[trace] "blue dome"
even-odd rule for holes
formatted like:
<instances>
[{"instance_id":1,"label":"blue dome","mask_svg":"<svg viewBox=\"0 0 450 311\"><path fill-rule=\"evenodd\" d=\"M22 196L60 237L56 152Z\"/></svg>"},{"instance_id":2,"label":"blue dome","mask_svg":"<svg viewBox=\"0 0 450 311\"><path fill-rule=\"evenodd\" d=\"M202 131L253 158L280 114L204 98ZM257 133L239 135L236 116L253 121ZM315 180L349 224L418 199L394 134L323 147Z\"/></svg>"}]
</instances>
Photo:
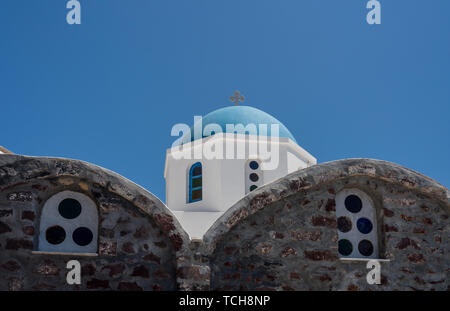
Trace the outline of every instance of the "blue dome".
<instances>
[{"instance_id":1,"label":"blue dome","mask_svg":"<svg viewBox=\"0 0 450 311\"><path fill-rule=\"evenodd\" d=\"M241 124L245 126L249 124L255 124L257 128L257 135L259 135L259 124L266 124L267 126L267 136L271 136L271 124L279 124L279 137L284 138L288 138L297 143L295 139L288 129L277 119L263 111L249 106L230 106L216 110L208 114L202 118L202 134L206 125L211 124L217 124L221 127L223 132L227 132L226 127L227 124ZM194 141L194 132L192 126L190 141ZM189 142L189 136L184 139L182 143ZM210 136L206 135L205 137Z\"/></svg>"}]
</instances>

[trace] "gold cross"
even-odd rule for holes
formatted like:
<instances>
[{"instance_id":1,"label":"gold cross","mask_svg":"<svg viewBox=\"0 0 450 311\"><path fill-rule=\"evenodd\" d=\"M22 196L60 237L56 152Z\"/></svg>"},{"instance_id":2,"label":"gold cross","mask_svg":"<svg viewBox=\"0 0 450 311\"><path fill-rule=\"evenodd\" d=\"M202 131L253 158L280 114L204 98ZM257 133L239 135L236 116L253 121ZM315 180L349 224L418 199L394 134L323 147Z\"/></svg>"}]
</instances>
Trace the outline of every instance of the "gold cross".
<instances>
[{"instance_id":1,"label":"gold cross","mask_svg":"<svg viewBox=\"0 0 450 311\"><path fill-rule=\"evenodd\" d=\"M230 101L235 103L236 106L240 105L239 104L239 102L243 102L245 99L245 97L241 95L239 91L235 91L234 94L234 96L230 96Z\"/></svg>"}]
</instances>

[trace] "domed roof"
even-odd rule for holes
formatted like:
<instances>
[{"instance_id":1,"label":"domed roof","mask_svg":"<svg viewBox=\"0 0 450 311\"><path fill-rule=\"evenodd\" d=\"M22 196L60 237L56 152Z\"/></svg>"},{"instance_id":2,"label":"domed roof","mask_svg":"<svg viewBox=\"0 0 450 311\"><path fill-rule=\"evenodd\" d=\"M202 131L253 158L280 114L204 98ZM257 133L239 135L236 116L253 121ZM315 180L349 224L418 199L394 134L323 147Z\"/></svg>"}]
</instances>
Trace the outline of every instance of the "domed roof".
<instances>
[{"instance_id":1,"label":"domed roof","mask_svg":"<svg viewBox=\"0 0 450 311\"><path fill-rule=\"evenodd\" d=\"M213 111L202 118L202 133L204 133L204 128L209 124L217 124L222 128L222 132L227 132L226 124L241 124L245 127L249 124L255 124L257 129L257 135L259 135L259 124L263 124L267 125L267 133L263 134L271 137L271 124L279 124L279 137L284 138L288 138L297 143L295 139L288 129L278 120L264 111L248 106L229 106ZM194 132L192 126L190 141L194 141ZM189 142L189 137L186 137L183 141L183 143ZM202 138L209 136L207 135Z\"/></svg>"}]
</instances>

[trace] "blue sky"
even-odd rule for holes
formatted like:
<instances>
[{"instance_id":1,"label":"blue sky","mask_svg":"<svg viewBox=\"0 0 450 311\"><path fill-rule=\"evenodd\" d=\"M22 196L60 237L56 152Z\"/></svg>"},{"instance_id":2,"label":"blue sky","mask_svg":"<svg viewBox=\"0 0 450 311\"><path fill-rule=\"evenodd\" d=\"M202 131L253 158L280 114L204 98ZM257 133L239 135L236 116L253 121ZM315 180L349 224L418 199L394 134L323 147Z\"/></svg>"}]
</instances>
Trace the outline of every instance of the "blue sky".
<instances>
[{"instance_id":1,"label":"blue sky","mask_svg":"<svg viewBox=\"0 0 450 311\"><path fill-rule=\"evenodd\" d=\"M169 134L173 125L180 122L192 124L194 115L202 115L230 104L228 97L238 88L246 97L245 104L264 110L282 121L295 136L299 144L323 162L346 158L365 157L391 161L418 171L449 187L450 134L450 0L382 0L382 25L366 24L366 0L238 0L82 0L82 25L67 25L65 0L0 0L0 144L19 154L81 159L112 170L139 184L165 201L165 182L163 176L165 153L175 139Z\"/></svg>"}]
</instances>

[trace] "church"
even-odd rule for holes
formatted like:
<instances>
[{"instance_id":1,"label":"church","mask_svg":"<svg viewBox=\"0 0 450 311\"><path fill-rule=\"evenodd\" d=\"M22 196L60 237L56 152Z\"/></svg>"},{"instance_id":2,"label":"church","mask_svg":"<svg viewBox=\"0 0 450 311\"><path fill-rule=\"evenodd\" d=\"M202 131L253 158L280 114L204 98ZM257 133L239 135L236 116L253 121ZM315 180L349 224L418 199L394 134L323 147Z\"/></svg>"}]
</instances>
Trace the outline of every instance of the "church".
<instances>
[{"instance_id":1,"label":"church","mask_svg":"<svg viewBox=\"0 0 450 311\"><path fill-rule=\"evenodd\" d=\"M344 159L320 164L310 152L302 148L285 125L270 114L251 106L235 105L218 109L207 114L166 151L164 174L166 185L166 203L133 182L107 169L80 160L16 155L4 148L0 147L0 290L285 290L363 291L368 290L449 290L449 231L450 191L430 178L407 168L386 161L369 159ZM81 284L68 284L66 263L75 259L81 263ZM367 282L367 263L372 260L380 264L380 282ZM231 98L240 102L240 93Z\"/></svg>"}]
</instances>

